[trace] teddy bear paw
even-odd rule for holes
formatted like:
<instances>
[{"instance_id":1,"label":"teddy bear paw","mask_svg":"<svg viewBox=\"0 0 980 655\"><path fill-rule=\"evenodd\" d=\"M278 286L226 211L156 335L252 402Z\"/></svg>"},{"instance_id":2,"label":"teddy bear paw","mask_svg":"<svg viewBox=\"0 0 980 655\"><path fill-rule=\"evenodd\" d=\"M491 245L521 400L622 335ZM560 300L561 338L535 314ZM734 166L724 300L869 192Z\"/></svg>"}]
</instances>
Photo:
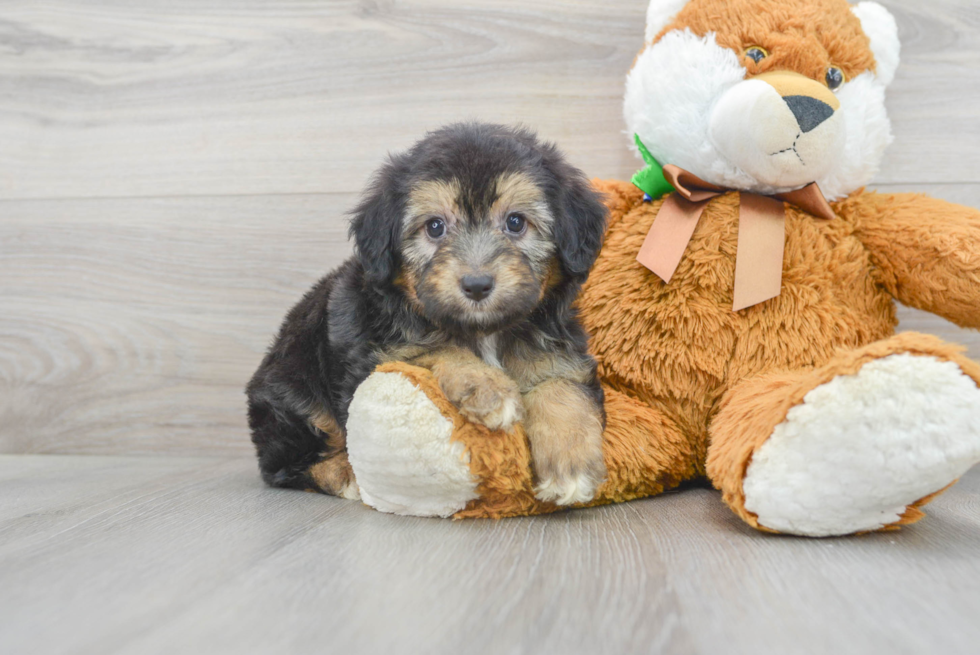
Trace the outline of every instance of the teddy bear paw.
<instances>
[{"instance_id":1,"label":"teddy bear paw","mask_svg":"<svg viewBox=\"0 0 980 655\"><path fill-rule=\"evenodd\" d=\"M754 454L743 481L745 508L757 516L760 525L780 532L810 536L829 536L871 531L902 522L909 508L947 487L980 460L980 388L954 362L904 353L878 359L864 365L855 375L841 375L811 390Z\"/></svg>"},{"instance_id":2,"label":"teddy bear paw","mask_svg":"<svg viewBox=\"0 0 980 655\"><path fill-rule=\"evenodd\" d=\"M347 448L362 502L380 511L404 515L448 517L465 507L468 502L478 497L477 482L469 468L469 455L461 442L452 440L454 426L424 391L399 372L374 372L357 388L350 406L347 424Z\"/></svg>"}]
</instances>

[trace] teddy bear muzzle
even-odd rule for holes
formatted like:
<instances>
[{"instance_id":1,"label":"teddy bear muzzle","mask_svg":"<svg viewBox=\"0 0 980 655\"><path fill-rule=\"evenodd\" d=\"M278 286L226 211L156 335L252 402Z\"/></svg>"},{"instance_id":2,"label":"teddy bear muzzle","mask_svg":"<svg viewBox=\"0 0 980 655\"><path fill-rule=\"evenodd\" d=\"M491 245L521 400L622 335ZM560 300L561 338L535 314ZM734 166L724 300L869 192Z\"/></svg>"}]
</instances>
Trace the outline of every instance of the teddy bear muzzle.
<instances>
[{"instance_id":1,"label":"teddy bear muzzle","mask_svg":"<svg viewBox=\"0 0 980 655\"><path fill-rule=\"evenodd\" d=\"M736 84L720 97L711 113L709 130L710 138L722 156L763 183L778 188L794 188L813 182L826 174L842 154L845 140L845 122L841 113L841 104L836 95L827 87L795 72L779 71L759 75Z\"/></svg>"}]
</instances>

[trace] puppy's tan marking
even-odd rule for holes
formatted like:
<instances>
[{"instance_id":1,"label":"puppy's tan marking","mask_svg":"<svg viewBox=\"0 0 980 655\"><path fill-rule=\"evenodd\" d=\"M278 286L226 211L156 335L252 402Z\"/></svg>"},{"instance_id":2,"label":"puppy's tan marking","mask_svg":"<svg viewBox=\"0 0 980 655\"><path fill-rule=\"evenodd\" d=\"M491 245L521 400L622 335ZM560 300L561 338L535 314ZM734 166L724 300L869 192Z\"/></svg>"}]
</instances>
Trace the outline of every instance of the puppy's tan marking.
<instances>
[{"instance_id":1,"label":"puppy's tan marking","mask_svg":"<svg viewBox=\"0 0 980 655\"><path fill-rule=\"evenodd\" d=\"M560 263L557 258L553 257L549 263L544 283L543 284L543 294L553 289L559 285L565 278L561 271Z\"/></svg>"},{"instance_id":2,"label":"puppy's tan marking","mask_svg":"<svg viewBox=\"0 0 980 655\"><path fill-rule=\"evenodd\" d=\"M404 237L402 255L404 262L399 279L411 302L419 309L421 305L417 298L418 273L435 255L439 248L438 244L426 236L423 227L428 221L438 217L446 222L446 229L460 221L462 215L459 206L460 184L455 180L430 180L417 183L408 194L405 214L402 218L402 230Z\"/></svg>"},{"instance_id":3,"label":"puppy's tan marking","mask_svg":"<svg viewBox=\"0 0 980 655\"><path fill-rule=\"evenodd\" d=\"M517 241L517 247L523 252L539 275L545 273L547 264L554 258L555 246L552 238L555 218L551 213L542 191L529 176L523 173L510 173L498 178L496 189L497 197L489 212L492 220L502 225L508 215L514 212L522 213L528 221L527 233Z\"/></svg>"},{"instance_id":4,"label":"puppy's tan marking","mask_svg":"<svg viewBox=\"0 0 980 655\"><path fill-rule=\"evenodd\" d=\"M560 265L556 258L552 257L543 276L536 280L527 274L527 267L523 261L513 258L501 258L502 260L494 270L497 275L498 288L506 292L524 291L536 293L538 304L542 301L548 292L558 286L564 278L560 270ZM506 304L502 302L491 302L489 309L498 310L502 304L506 309ZM523 244L522 250L526 252L534 247L533 245ZM548 256L551 254L549 245Z\"/></svg>"},{"instance_id":5,"label":"puppy's tan marking","mask_svg":"<svg viewBox=\"0 0 980 655\"><path fill-rule=\"evenodd\" d=\"M411 306L418 311L422 311L422 304L417 295L417 287L418 282L416 272L409 268L403 268L393 282L394 285L402 289Z\"/></svg>"},{"instance_id":6,"label":"puppy's tan marking","mask_svg":"<svg viewBox=\"0 0 980 655\"><path fill-rule=\"evenodd\" d=\"M531 448L533 462L538 481L535 489L537 498L563 505L586 502L592 499L598 486L607 476L602 450L602 414L589 397L575 384L567 380L554 379L546 381L525 394L524 401L527 415L524 426Z\"/></svg>"},{"instance_id":7,"label":"puppy's tan marking","mask_svg":"<svg viewBox=\"0 0 980 655\"><path fill-rule=\"evenodd\" d=\"M462 215L458 203L461 190L458 181L454 180L428 180L417 183L409 193L405 221L406 232L416 229L430 217L444 217L452 221L459 220Z\"/></svg>"},{"instance_id":8,"label":"puppy's tan marking","mask_svg":"<svg viewBox=\"0 0 980 655\"><path fill-rule=\"evenodd\" d=\"M496 182L496 199L490 209L490 215L502 219L510 212L518 211L529 215L536 225L546 233L550 234L554 219L549 210L541 189L527 174L518 172L505 174L499 177Z\"/></svg>"},{"instance_id":9,"label":"puppy's tan marking","mask_svg":"<svg viewBox=\"0 0 980 655\"><path fill-rule=\"evenodd\" d=\"M437 379L444 393L466 418L482 424L492 430L509 430L523 416L523 404L517 384L501 370L489 366L468 350L456 347L447 347L417 357L410 363L430 369Z\"/></svg>"},{"instance_id":10,"label":"puppy's tan marking","mask_svg":"<svg viewBox=\"0 0 980 655\"><path fill-rule=\"evenodd\" d=\"M309 423L326 437L326 447L332 450L339 450L345 448L346 443L344 430L338 423L331 413L323 409L316 409L309 415Z\"/></svg>"},{"instance_id":11,"label":"puppy's tan marking","mask_svg":"<svg viewBox=\"0 0 980 655\"><path fill-rule=\"evenodd\" d=\"M346 451L342 451L333 457L320 461L309 468L308 472L311 478L320 490L330 494L350 499L359 499L359 494L353 470L349 462Z\"/></svg>"},{"instance_id":12,"label":"puppy's tan marking","mask_svg":"<svg viewBox=\"0 0 980 655\"><path fill-rule=\"evenodd\" d=\"M310 467L307 472L318 489L326 493L350 499L360 498L353 471L349 463L346 451L346 436L344 430L329 411L319 408L310 413L308 421L324 438L324 452L333 454Z\"/></svg>"},{"instance_id":13,"label":"puppy's tan marking","mask_svg":"<svg viewBox=\"0 0 980 655\"><path fill-rule=\"evenodd\" d=\"M504 360L504 367L520 386L522 393L526 393L547 380L558 378L581 384L588 384L594 377L593 367L589 361L579 357L572 357L560 352L544 352L519 344L510 351ZM542 344L547 348L548 344Z\"/></svg>"},{"instance_id":14,"label":"puppy's tan marking","mask_svg":"<svg viewBox=\"0 0 980 655\"><path fill-rule=\"evenodd\" d=\"M418 344L408 344L377 352L379 364L396 361L411 362L416 358L430 351L430 346Z\"/></svg>"},{"instance_id":15,"label":"puppy's tan marking","mask_svg":"<svg viewBox=\"0 0 980 655\"><path fill-rule=\"evenodd\" d=\"M461 263L458 258L449 253L441 253L432 262L426 273L426 283L437 296L440 303L450 305L462 297L460 287L460 278L463 273Z\"/></svg>"}]
</instances>

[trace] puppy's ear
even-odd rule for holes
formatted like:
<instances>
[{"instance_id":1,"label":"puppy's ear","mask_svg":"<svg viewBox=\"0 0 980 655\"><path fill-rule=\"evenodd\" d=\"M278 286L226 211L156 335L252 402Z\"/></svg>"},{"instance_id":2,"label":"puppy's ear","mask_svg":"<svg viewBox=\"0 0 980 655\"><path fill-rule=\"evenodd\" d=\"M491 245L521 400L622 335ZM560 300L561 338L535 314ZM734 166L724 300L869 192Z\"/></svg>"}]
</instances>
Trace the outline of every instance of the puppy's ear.
<instances>
[{"instance_id":1,"label":"puppy's ear","mask_svg":"<svg viewBox=\"0 0 980 655\"><path fill-rule=\"evenodd\" d=\"M361 264L369 281L376 284L390 283L395 277L400 263L400 253L404 207L404 193L400 190L399 160L391 159L374 177L359 205L353 210L349 236L354 239L357 258Z\"/></svg>"},{"instance_id":2,"label":"puppy's ear","mask_svg":"<svg viewBox=\"0 0 980 655\"><path fill-rule=\"evenodd\" d=\"M553 209L556 213L554 235L560 259L567 273L573 276L587 275L599 252L605 232L607 209L601 201L601 196L586 178L583 173L560 158L552 162L551 169L556 178L556 199Z\"/></svg>"}]
</instances>

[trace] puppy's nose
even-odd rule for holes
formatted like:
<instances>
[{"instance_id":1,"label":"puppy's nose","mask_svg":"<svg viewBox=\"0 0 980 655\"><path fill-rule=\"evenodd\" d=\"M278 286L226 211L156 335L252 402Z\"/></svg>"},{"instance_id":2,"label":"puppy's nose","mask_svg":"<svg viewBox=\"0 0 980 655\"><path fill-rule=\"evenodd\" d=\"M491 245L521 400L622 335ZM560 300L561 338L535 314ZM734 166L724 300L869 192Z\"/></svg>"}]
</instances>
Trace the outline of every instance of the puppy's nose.
<instances>
[{"instance_id":1,"label":"puppy's nose","mask_svg":"<svg viewBox=\"0 0 980 655\"><path fill-rule=\"evenodd\" d=\"M473 300L478 301L483 299L490 295L494 287L494 278L489 275L468 275L461 278L460 285L463 292L467 297Z\"/></svg>"},{"instance_id":2,"label":"puppy's nose","mask_svg":"<svg viewBox=\"0 0 980 655\"><path fill-rule=\"evenodd\" d=\"M783 98L796 118L801 130L805 133L810 132L831 117L834 113L834 109L826 103L813 97L802 95L792 95Z\"/></svg>"}]
</instances>

